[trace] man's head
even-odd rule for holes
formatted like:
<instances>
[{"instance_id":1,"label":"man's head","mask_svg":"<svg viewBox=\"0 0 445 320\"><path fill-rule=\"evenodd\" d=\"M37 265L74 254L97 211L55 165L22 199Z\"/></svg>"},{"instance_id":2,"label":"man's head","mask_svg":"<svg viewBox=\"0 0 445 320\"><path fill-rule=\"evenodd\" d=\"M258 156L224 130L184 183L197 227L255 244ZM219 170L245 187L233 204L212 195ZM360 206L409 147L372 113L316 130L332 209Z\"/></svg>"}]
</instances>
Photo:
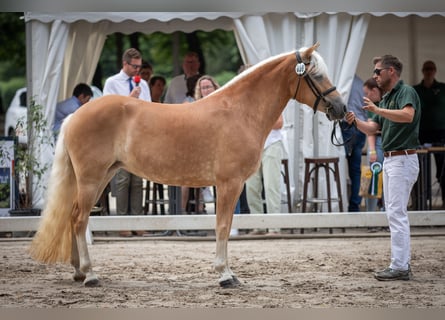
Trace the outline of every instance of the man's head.
<instances>
[{"instance_id":1,"label":"man's head","mask_svg":"<svg viewBox=\"0 0 445 320\"><path fill-rule=\"evenodd\" d=\"M184 57L182 67L185 75L188 77L192 76L198 73L199 71L200 66L200 62L198 54L195 52L188 52Z\"/></svg>"},{"instance_id":2,"label":"man's head","mask_svg":"<svg viewBox=\"0 0 445 320\"><path fill-rule=\"evenodd\" d=\"M85 104L86 103L90 100L93 95L92 88L91 90L90 86L84 83L80 83L78 84L77 84L73 91L73 96L77 97L81 103L81 105Z\"/></svg>"},{"instance_id":3,"label":"man's head","mask_svg":"<svg viewBox=\"0 0 445 320\"><path fill-rule=\"evenodd\" d=\"M145 61L142 61L142 65L139 73L142 79L143 79L148 82L149 82L150 79L153 73L153 69L151 64Z\"/></svg>"},{"instance_id":4,"label":"man's head","mask_svg":"<svg viewBox=\"0 0 445 320\"><path fill-rule=\"evenodd\" d=\"M397 57L390 55L386 55L379 57L375 57L373 60L374 67L373 76L380 88L385 92L387 92L391 90L400 78L401 73L403 69L403 65L401 61Z\"/></svg>"},{"instance_id":5,"label":"man's head","mask_svg":"<svg viewBox=\"0 0 445 320\"><path fill-rule=\"evenodd\" d=\"M150 78L149 85L151 96L153 102L160 102L162 96L164 92L166 84L166 80L164 77L160 76L154 76Z\"/></svg>"},{"instance_id":6,"label":"man's head","mask_svg":"<svg viewBox=\"0 0 445 320\"><path fill-rule=\"evenodd\" d=\"M138 50L134 48L130 48L125 51L122 58L122 67L124 72L130 77L132 77L138 74L141 68L142 64L142 58L141 54Z\"/></svg>"},{"instance_id":7,"label":"man's head","mask_svg":"<svg viewBox=\"0 0 445 320\"><path fill-rule=\"evenodd\" d=\"M422 70L424 80L430 81L434 80L436 73L437 70L436 65L433 61L429 60L427 61L425 61L423 65Z\"/></svg>"}]
</instances>

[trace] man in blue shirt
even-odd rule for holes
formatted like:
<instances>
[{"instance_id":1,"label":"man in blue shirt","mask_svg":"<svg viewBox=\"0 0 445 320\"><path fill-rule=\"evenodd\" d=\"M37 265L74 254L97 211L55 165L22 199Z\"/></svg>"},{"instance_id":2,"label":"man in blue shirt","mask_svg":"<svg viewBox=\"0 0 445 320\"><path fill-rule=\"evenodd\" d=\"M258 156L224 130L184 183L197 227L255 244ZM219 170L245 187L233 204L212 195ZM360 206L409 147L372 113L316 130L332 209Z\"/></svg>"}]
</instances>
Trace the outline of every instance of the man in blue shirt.
<instances>
[{"instance_id":1,"label":"man in blue shirt","mask_svg":"<svg viewBox=\"0 0 445 320\"><path fill-rule=\"evenodd\" d=\"M345 122L342 122L342 134L345 145L346 156L348 163L348 172L351 185L349 198L348 211L351 212L359 212L362 198L359 194L360 190L361 176L361 166L362 150L366 141L366 135L360 131L354 126L349 125ZM363 87L363 81L355 74L352 84L348 101L348 111L353 111L356 116L361 120L366 121L367 117L366 111L362 109L364 104L363 99L364 94Z\"/></svg>"},{"instance_id":2,"label":"man in blue shirt","mask_svg":"<svg viewBox=\"0 0 445 320\"><path fill-rule=\"evenodd\" d=\"M56 107L55 117L53 127L53 131L56 138L57 138L63 121L69 114L73 113L84 104L90 100L93 95L91 87L84 83L80 83L76 85L73 91L72 97L69 98L58 103Z\"/></svg>"}]
</instances>

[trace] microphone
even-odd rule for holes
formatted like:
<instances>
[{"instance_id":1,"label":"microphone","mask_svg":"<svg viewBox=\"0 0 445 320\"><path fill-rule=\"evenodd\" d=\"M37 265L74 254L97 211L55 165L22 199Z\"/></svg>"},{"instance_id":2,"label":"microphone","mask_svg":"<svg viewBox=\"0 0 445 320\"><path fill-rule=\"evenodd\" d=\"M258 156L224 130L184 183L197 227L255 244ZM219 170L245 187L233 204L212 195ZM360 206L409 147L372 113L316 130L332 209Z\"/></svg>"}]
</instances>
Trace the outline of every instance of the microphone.
<instances>
[{"instance_id":1,"label":"microphone","mask_svg":"<svg viewBox=\"0 0 445 320\"><path fill-rule=\"evenodd\" d=\"M133 79L136 85L136 87L139 86L140 80L141 82L141 77L138 75L137 75L133 77Z\"/></svg>"}]
</instances>

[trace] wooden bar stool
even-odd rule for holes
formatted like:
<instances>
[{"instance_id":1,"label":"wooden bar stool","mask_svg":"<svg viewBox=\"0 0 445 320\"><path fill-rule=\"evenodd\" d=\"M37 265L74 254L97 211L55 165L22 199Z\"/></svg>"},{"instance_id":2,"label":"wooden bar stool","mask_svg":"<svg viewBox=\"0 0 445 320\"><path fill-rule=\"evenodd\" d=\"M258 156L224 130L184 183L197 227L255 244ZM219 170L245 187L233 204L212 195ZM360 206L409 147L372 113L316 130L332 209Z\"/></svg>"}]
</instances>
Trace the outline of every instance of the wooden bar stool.
<instances>
[{"instance_id":1,"label":"wooden bar stool","mask_svg":"<svg viewBox=\"0 0 445 320\"><path fill-rule=\"evenodd\" d=\"M302 206L302 212L306 212L308 202L309 203L313 204L313 212L318 212L318 205L322 203L327 203L328 207L328 212L332 212L332 202L336 200L339 204L340 211L343 211L343 206L339 173L339 157L318 157L316 158L305 158L305 173ZM324 169L326 178L327 198L320 198L318 194L319 186L318 187L319 169ZM330 174L332 171L336 184L338 197L334 199L331 195L330 180ZM312 175L314 172L313 185L313 196L308 199L308 187L311 182ZM330 233L332 233L332 228L330 228ZM303 228L300 232L303 233Z\"/></svg>"},{"instance_id":2,"label":"wooden bar stool","mask_svg":"<svg viewBox=\"0 0 445 320\"><path fill-rule=\"evenodd\" d=\"M204 200L200 199L201 189L203 188L190 188L189 197L187 201L186 208L187 213L191 213L194 211L195 214L200 214L199 208L199 204L204 204L204 209L206 203ZM214 197L212 202L216 205L216 187L212 185L213 193L213 197ZM191 209L193 206L193 210ZM216 206L215 209L216 211Z\"/></svg>"},{"instance_id":3,"label":"wooden bar stool","mask_svg":"<svg viewBox=\"0 0 445 320\"><path fill-rule=\"evenodd\" d=\"M152 204L152 214L154 215L158 214L158 205L159 207L161 215L165 215L165 204L168 203L168 199L164 199L164 185L153 182L146 180L146 189L144 205L144 214L146 215L149 211L149 205ZM150 196L150 190L151 192L151 199Z\"/></svg>"}]
</instances>

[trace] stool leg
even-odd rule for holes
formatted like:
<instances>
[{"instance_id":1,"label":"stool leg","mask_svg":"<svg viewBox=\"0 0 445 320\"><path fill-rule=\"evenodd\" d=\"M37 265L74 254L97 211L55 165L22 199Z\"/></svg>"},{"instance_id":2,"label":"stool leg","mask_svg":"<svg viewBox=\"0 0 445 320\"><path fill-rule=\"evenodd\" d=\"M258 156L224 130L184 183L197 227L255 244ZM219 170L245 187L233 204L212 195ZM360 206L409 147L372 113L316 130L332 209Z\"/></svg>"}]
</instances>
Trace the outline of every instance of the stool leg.
<instances>
[{"instance_id":1,"label":"stool leg","mask_svg":"<svg viewBox=\"0 0 445 320\"><path fill-rule=\"evenodd\" d=\"M288 160L286 159L282 159L282 163L284 167L284 180L286 187L287 198L288 206L288 212L291 213L292 211L292 207L290 189L289 179Z\"/></svg>"},{"instance_id":2,"label":"stool leg","mask_svg":"<svg viewBox=\"0 0 445 320\"><path fill-rule=\"evenodd\" d=\"M302 211L303 213L306 212L307 201L308 185L310 181L310 166L309 162L305 161L305 172L303 192L302 207ZM300 228L300 234L304 234L304 228Z\"/></svg>"},{"instance_id":3,"label":"stool leg","mask_svg":"<svg viewBox=\"0 0 445 320\"><path fill-rule=\"evenodd\" d=\"M303 193L302 208L302 212L306 212L307 199L308 185L310 180L309 169L310 164L306 162L305 169L304 188Z\"/></svg>"},{"instance_id":4,"label":"stool leg","mask_svg":"<svg viewBox=\"0 0 445 320\"><path fill-rule=\"evenodd\" d=\"M149 187L150 183L147 179L146 182L144 205L143 211L144 215L147 215L148 209L149 211L148 205L149 207L149 195L150 189Z\"/></svg>"},{"instance_id":5,"label":"stool leg","mask_svg":"<svg viewBox=\"0 0 445 320\"><path fill-rule=\"evenodd\" d=\"M326 174L327 192L327 198L328 208L328 212L332 212L331 194L330 185L330 170L329 163L328 163L324 165L325 172Z\"/></svg>"},{"instance_id":6,"label":"stool leg","mask_svg":"<svg viewBox=\"0 0 445 320\"><path fill-rule=\"evenodd\" d=\"M154 182L153 181L152 192L152 213L153 215L157 215L157 190L156 185L158 185Z\"/></svg>"},{"instance_id":7,"label":"stool leg","mask_svg":"<svg viewBox=\"0 0 445 320\"><path fill-rule=\"evenodd\" d=\"M318 198L318 190L319 172L320 166L319 164L315 164L315 168L314 166L315 172L315 178L313 186L313 198ZM319 208L318 204L316 203L314 204L315 210L315 212L318 212Z\"/></svg>"},{"instance_id":8,"label":"stool leg","mask_svg":"<svg viewBox=\"0 0 445 320\"><path fill-rule=\"evenodd\" d=\"M195 188L195 213L198 214L199 214L200 197L200 188Z\"/></svg>"},{"instance_id":9,"label":"stool leg","mask_svg":"<svg viewBox=\"0 0 445 320\"><path fill-rule=\"evenodd\" d=\"M334 177L336 181L338 198L339 208L342 213L344 211L343 206L342 195L341 188L341 184L340 180L339 171L338 161L334 163L335 173L334 172ZM342 228L342 232L345 233L345 228Z\"/></svg>"},{"instance_id":10,"label":"stool leg","mask_svg":"<svg viewBox=\"0 0 445 320\"><path fill-rule=\"evenodd\" d=\"M339 169L338 162L337 162L334 164L335 168L335 174L334 174L336 182L337 188L337 192L339 200L339 207L341 212L343 212L344 211L342 197L341 184L339 174Z\"/></svg>"},{"instance_id":11,"label":"stool leg","mask_svg":"<svg viewBox=\"0 0 445 320\"><path fill-rule=\"evenodd\" d=\"M328 212L332 212L332 202L330 186L330 167L329 163L326 163L325 166L326 177L327 187L327 196L328 208ZM331 234L333 233L333 229L331 228L329 228L329 233Z\"/></svg>"},{"instance_id":12,"label":"stool leg","mask_svg":"<svg viewBox=\"0 0 445 320\"><path fill-rule=\"evenodd\" d=\"M162 184L156 184L157 189L158 193L158 196L160 200L160 207L161 215L165 215L165 210L164 193L164 185Z\"/></svg>"}]
</instances>

